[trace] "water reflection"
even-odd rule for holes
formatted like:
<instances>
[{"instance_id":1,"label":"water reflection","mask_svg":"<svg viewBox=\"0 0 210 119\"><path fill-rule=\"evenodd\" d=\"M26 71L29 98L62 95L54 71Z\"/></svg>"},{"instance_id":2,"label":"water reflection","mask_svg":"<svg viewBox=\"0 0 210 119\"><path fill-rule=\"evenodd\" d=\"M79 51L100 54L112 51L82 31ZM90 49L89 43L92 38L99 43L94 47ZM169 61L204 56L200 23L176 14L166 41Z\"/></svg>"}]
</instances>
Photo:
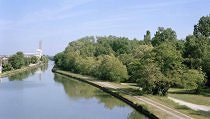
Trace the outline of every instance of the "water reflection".
<instances>
[{"instance_id":1,"label":"water reflection","mask_svg":"<svg viewBox=\"0 0 210 119\"><path fill-rule=\"evenodd\" d=\"M145 119L145 116L137 112L130 107L126 104L104 92L94 87L82 82L60 75L52 73L51 70L53 66L53 62L49 62L49 67L47 70L47 65L40 68L35 69L26 71L22 73L16 74L16 76L11 76L9 80L19 80L17 81L8 81L7 77L3 78L3 81L0 85L0 106L1 104L0 113L0 119L42 119L46 118L53 119L66 119L70 118L77 119L85 119L83 118L97 119ZM57 113L51 113L55 111Z\"/></svg>"},{"instance_id":2,"label":"water reflection","mask_svg":"<svg viewBox=\"0 0 210 119\"><path fill-rule=\"evenodd\" d=\"M54 80L57 82L62 84L64 88L65 92L70 98L75 100L86 99L94 98L98 99L100 103L103 103L106 108L110 110L116 107L125 107L128 105L123 102L100 90L88 84L78 81L74 79L72 79L68 77L57 74L54 74ZM128 115L127 119L146 119L146 117L140 113L135 110L129 114Z\"/></svg>"},{"instance_id":3,"label":"water reflection","mask_svg":"<svg viewBox=\"0 0 210 119\"><path fill-rule=\"evenodd\" d=\"M39 74L39 78L41 81L41 76L42 72L46 71L48 67L48 64L46 64L44 65L36 68L32 68L32 69L21 72L14 75L9 76L8 78L10 81L17 80L23 80L27 78L31 75L35 75L33 74L38 73Z\"/></svg>"},{"instance_id":4,"label":"water reflection","mask_svg":"<svg viewBox=\"0 0 210 119\"><path fill-rule=\"evenodd\" d=\"M137 111L135 110L129 114L128 119L149 119L147 118L143 115Z\"/></svg>"},{"instance_id":5,"label":"water reflection","mask_svg":"<svg viewBox=\"0 0 210 119\"><path fill-rule=\"evenodd\" d=\"M104 104L106 108L111 109L113 109L115 107L123 107L127 105L121 101L98 89L85 83L72 79L68 77L62 76L58 74L55 74L54 76L54 80L57 82L61 83L64 87L64 89L67 95L71 98L75 100L83 99L83 98L87 99L91 98L95 98L99 100L99 102Z\"/></svg>"}]
</instances>

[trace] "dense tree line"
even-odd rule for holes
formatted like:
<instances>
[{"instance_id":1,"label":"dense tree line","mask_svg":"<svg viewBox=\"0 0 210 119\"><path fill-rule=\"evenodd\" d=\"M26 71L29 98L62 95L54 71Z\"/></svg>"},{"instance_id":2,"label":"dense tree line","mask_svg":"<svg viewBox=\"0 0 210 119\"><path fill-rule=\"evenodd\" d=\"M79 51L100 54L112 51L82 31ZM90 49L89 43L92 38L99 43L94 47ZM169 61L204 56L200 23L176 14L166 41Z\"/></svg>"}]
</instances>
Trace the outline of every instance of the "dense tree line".
<instances>
[{"instance_id":1,"label":"dense tree line","mask_svg":"<svg viewBox=\"0 0 210 119\"><path fill-rule=\"evenodd\" d=\"M22 68L24 66L29 66L31 64L35 64L39 62L40 60L40 62L44 62L44 63L48 62L48 61L47 57L43 56L40 58L39 58L35 56L27 57L26 58L22 52L17 52L17 53L13 55L8 58L8 61L4 62L3 62L2 66L3 68L3 72L4 72L8 71Z\"/></svg>"},{"instance_id":2,"label":"dense tree line","mask_svg":"<svg viewBox=\"0 0 210 119\"><path fill-rule=\"evenodd\" d=\"M123 37L110 36L98 37L85 37L69 43L69 44L63 52L57 54L54 58L57 69L58 68L76 73L95 76L99 79L120 82L137 82L144 92L153 94L166 95L169 88L172 87L177 87L191 89L199 92L199 89L205 85L210 86L210 16L208 15L200 18L199 22L195 25L193 35L186 36L186 39L182 40L177 39L176 32L170 28L159 27L153 38L152 39L150 31L145 31L144 40L130 39Z\"/></svg>"}]
</instances>

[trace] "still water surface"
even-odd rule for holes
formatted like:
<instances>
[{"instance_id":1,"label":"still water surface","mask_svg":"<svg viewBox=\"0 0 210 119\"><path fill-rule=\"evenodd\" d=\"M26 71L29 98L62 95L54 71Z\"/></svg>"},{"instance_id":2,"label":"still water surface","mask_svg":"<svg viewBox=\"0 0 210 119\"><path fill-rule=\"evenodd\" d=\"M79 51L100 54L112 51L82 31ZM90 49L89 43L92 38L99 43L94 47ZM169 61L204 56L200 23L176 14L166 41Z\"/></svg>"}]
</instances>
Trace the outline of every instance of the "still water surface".
<instances>
[{"instance_id":1,"label":"still water surface","mask_svg":"<svg viewBox=\"0 0 210 119\"><path fill-rule=\"evenodd\" d=\"M100 90L88 84L57 74L52 73L51 70L53 66L53 62L49 62L49 64L40 68L28 71L6 78L2 78L0 84L0 119L145 119L146 117L139 113L129 106L123 102Z\"/></svg>"}]
</instances>

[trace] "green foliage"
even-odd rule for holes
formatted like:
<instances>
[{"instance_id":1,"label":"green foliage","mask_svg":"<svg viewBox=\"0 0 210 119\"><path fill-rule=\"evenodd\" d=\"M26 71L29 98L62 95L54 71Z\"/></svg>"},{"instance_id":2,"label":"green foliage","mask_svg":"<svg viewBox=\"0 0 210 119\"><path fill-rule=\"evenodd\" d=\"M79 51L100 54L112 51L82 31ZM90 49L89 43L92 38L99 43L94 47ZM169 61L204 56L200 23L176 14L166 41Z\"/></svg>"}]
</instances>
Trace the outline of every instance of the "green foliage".
<instances>
[{"instance_id":1,"label":"green foliage","mask_svg":"<svg viewBox=\"0 0 210 119\"><path fill-rule=\"evenodd\" d=\"M77 54L84 56L85 56L89 57L94 56L95 50L95 44L94 46L95 41L94 37L85 37L78 40L79 41L74 41L68 44L70 45L65 49L65 52L77 52Z\"/></svg>"},{"instance_id":2,"label":"green foliage","mask_svg":"<svg viewBox=\"0 0 210 119\"><path fill-rule=\"evenodd\" d=\"M182 60L182 56L180 52L181 51L177 51L175 46L173 46L175 45L169 42L165 42L163 43L154 49L153 51L155 54L155 59L158 63L161 68L161 70L165 75L168 71L173 70L175 70L180 68L181 66Z\"/></svg>"},{"instance_id":3,"label":"green foliage","mask_svg":"<svg viewBox=\"0 0 210 119\"><path fill-rule=\"evenodd\" d=\"M208 46L207 52L203 59L202 66L202 68L206 75L208 79L207 84L208 85L210 86L210 46Z\"/></svg>"},{"instance_id":4,"label":"green foliage","mask_svg":"<svg viewBox=\"0 0 210 119\"><path fill-rule=\"evenodd\" d=\"M169 88L170 87L169 82L165 76L163 74L157 64L152 61L153 60L148 59L144 59L139 62L136 62L134 71L132 76L134 77L132 78L136 78L139 86L142 87L143 91L147 93L151 93L157 95L155 94L162 95L166 95L167 91Z\"/></svg>"},{"instance_id":5,"label":"green foliage","mask_svg":"<svg viewBox=\"0 0 210 119\"><path fill-rule=\"evenodd\" d=\"M49 57L52 61L53 58L50 56L41 56L40 61L44 63L48 63L48 62Z\"/></svg>"},{"instance_id":6,"label":"green foliage","mask_svg":"<svg viewBox=\"0 0 210 119\"><path fill-rule=\"evenodd\" d=\"M94 75L95 72L94 71L95 67L96 69L96 65L95 62L96 64L96 59L93 57L87 57L83 58L79 57L76 61L77 71L81 74L90 75Z\"/></svg>"},{"instance_id":7,"label":"green foliage","mask_svg":"<svg viewBox=\"0 0 210 119\"><path fill-rule=\"evenodd\" d=\"M194 33L193 31L194 36L198 39L199 45L197 45L196 50L200 56L200 58L189 58L187 63L191 65L191 69L192 68L202 67L204 72L206 73L208 81L207 80L207 85L210 86L210 68L209 63L210 55L209 57L210 49L210 19L210 15L205 16L201 17L197 24L194 27ZM198 67L194 67L195 64ZM198 63L195 62L198 61Z\"/></svg>"},{"instance_id":8,"label":"green foliage","mask_svg":"<svg viewBox=\"0 0 210 119\"><path fill-rule=\"evenodd\" d=\"M24 62L25 66L29 66L31 62L31 59L28 57L24 57Z\"/></svg>"},{"instance_id":9,"label":"green foliage","mask_svg":"<svg viewBox=\"0 0 210 119\"><path fill-rule=\"evenodd\" d=\"M203 58L203 57L207 50L208 41L205 37L201 37L197 38L197 37L190 35L192 36L187 36L186 39L184 52L184 56L187 57L196 59L197 58Z\"/></svg>"},{"instance_id":10,"label":"green foliage","mask_svg":"<svg viewBox=\"0 0 210 119\"><path fill-rule=\"evenodd\" d=\"M7 61L4 65L3 63L3 71L6 72L4 71L9 71L15 69L19 69L23 67L24 66L28 66L32 63L33 64L38 63L40 61L44 63L47 63L48 59L46 58L48 57L42 56L40 60L39 58L35 56L29 57L25 57L23 53L21 52L17 52L17 53L13 55L8 58L8 63Z\"/></svg>"},{"instance_id":11,"label":"green foliage","mask_svg":"<svg viewBox=\"0 0 210 119\"><path fill-rule=\"evenodd\" d=\"M206 37L210 37L210 15L205 16L201 17L197 25L194 26L194 30L193 34L198 37L202 35Z\"/></svg>"},{"instance_id":12,"label":"green foliage","mask_svg":"<svg viewBox=\"0 0 210 119\"><path fill-rule=\"evenodd\" d=\"M97 37L98 40L97 40L99 44L103 45L104 46L109 49L110 47L116 54L120 55L119 54L129 53L131 50L131 46L128 38L122 37L108 36L110 37Z\"/></svg>"},{"instance_id":13,"label":"green foliage","mask_svg":"<svg viewBox=\"0 0 210 119\"><path fill-rule=\"evenodd\" d=\"M120 60L113 55L111 55L112 53L119 55L122 53L129 52L130 46L128 49L127 45L130 44L128 39L126 38L120 38L112 36L108 36L110 37L98 37L97 44L96 41L92 38L94 37L86 37L79 40L75 42L71 42L64 52L60 53L57 54L54 58L56 66L65 70L68 70L77 73L92 75L101 78L103 77L101 74L105 74L105 70L107 72L105 77L104 75L105 80L119 81L123 81L127 79L128 78L127 71L126 67L124 66ZM109 59L107 55L110 55ZM104 69L102 68L100 67L104 67ZM111 69L110 71L107 69ZM122 75L119 74L122 73Z\"/></svg>"},{"instance_id":14,"label":"green foliage","mask_svg":"<svg viewBox=\"0 0 210 119\"><path fill-rule=\"evenodd\" d=\"M96 43L95 54L93 55L97 56L104 55L109 55L113 53L114 53L114 52L110 46L108 46L110 45L106 43L102 43L99 41L97 45Z\"/></svg>"},{"instance_id":15,"label":"green foliage","mask_svg":"<svg viewBox=\"0 0 210 119\"><path fill-rule=\"evenodd\" d=\"M9 62L12 66L14 69L19 69L23 66L25 65L24 56L22 52L17 52L17 53L9 58Z\"/></svg>"},{"instance_id":16,"label":"green foliage","mask_svg":"<svg viewBox=\"0 0 210 119\"><path fill-rule=\"evenodd\" d=\"M176 41L177 38L176 33L176 32L170 28L164 29L163 27L159 27L157 32L156 32L154 37L152 38L152 42L151 40L153 46L157 46L161 44L163 42L168 41L166 42L171 42Z\"/></svg>"},{"instance_id":17,"label":"green foliage","mask_svg":"<svg viewBox=\"0 0 210 119\"><path fill-rule=\"evenodd\" d=\"M189 89L196 89L198 92L200 88L200 86L203 86L205 82L205 76L202 71L196 70L190 69L192 70L187 70L183 73L182 78L182 83L184 87L184 88Z\"/></svg>"},{"instance_id":18,"label":"green foliage","mask_svg":"<svg viewBox=\"0 0 210 119\"><path fill-rule=\"evenodd\" d=\"M36 56L32 56L31 59L31 63L34 64L38 63L38 58Z\"/></svg>"},{"instance_id":19,"label":"green foliage","mask_svg":"<svg viewBox=\"0 0 210 119\"><path fill-rule=\"evenodd\" d=\"M62 67L63 66L63 62L64 54L62 51L61 53L59 53L54 56L54 60L57 67Z\"/></svg>"},{"instance_id":20,"label":"green foliage","mask_svg":"<svg viewBox=\"0 0 210 119\"><path fill-rule=\"evenodd\" d=\"M199 89L205 82L207 77L210 86L210 59L209 20L209 15L200 19L194 30L194 35L187 36L185 40L178 40L175 31L170 28L159 27L153 38L151 38L151 33L147 30L142 41L138 41L137 39L130 40L124 37L109 36L97 37L85 37L70 43L63 52L57 54L54 58L56 67L76 73L91 75L100 79L105 80L121 82L135 82L147 93L161 95L166 95L169 88L174 87L190 88L199 91Z\"/></svg>"},{"instance_id":21,"label":"green foliage","mask_svg":"<svg viewBox=\"0 0 210 119\"><path fill-rule=\"evenodd\" d=\"M3 72L10 71L13 69L12 65L9 63L5 64L2 65L3 71L2 69Z\"/></svg>"},{"instance_id":22,"label":"green foliage","mask_svg":"<svg viewBox=\"0 0 210 119\"><path fill-rule=\"evenodd\" d=\"M150 45L151 43L151 34L149 30L147 30L146 33L146 35L144 35L144 40L145 44Z\"/></svg>"},{"instance_id":23,"label":"green foliage","mask_svg":"<svg viewBox=\"0 0 210 119\"><path fill-rule=\"evenodd\" d=\"M111 81L122 82L128 79L128 75L126 66L122 64L123 63L119 61L119 59L112 55L111 56L105 55L107 56L104 56L100 66L98 68L98 77L103 80L109 80Z\"/></svg>"}]
</instances>

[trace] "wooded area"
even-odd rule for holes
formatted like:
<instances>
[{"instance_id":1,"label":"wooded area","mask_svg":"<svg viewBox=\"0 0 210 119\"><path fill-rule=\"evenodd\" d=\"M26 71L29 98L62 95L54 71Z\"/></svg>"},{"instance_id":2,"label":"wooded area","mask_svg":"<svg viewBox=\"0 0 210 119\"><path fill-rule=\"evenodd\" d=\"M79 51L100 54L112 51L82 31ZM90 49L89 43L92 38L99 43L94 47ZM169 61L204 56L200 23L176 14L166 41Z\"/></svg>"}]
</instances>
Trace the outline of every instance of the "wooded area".
<instances>
[{"instance_id":1,"label":"wooded area","mask_svg":"<svg viewBox=\"0 0 210 119\"><path fill-rule=\"evenodd\" d=\"M174 87L190 89L195 90L198 94L200 89L206 86L210 86L210 15L201 17L197 24L194 27L193 35L189 35L184 39L178 39L175 31L170 28L159 27L152 38L150 31L147 30L143 40L132 39L132 40L125 37L108 36L98 36L95 38L92 36L82 38L76 41L70 42L69 44L63 52L57 54L54 58L57 69L58 68L76 73L93 76L99 79L104 80L120 82L136 82L142 89L146 93L164 95L166 95L169 88Z\"/></svg>"}]
</instances>

